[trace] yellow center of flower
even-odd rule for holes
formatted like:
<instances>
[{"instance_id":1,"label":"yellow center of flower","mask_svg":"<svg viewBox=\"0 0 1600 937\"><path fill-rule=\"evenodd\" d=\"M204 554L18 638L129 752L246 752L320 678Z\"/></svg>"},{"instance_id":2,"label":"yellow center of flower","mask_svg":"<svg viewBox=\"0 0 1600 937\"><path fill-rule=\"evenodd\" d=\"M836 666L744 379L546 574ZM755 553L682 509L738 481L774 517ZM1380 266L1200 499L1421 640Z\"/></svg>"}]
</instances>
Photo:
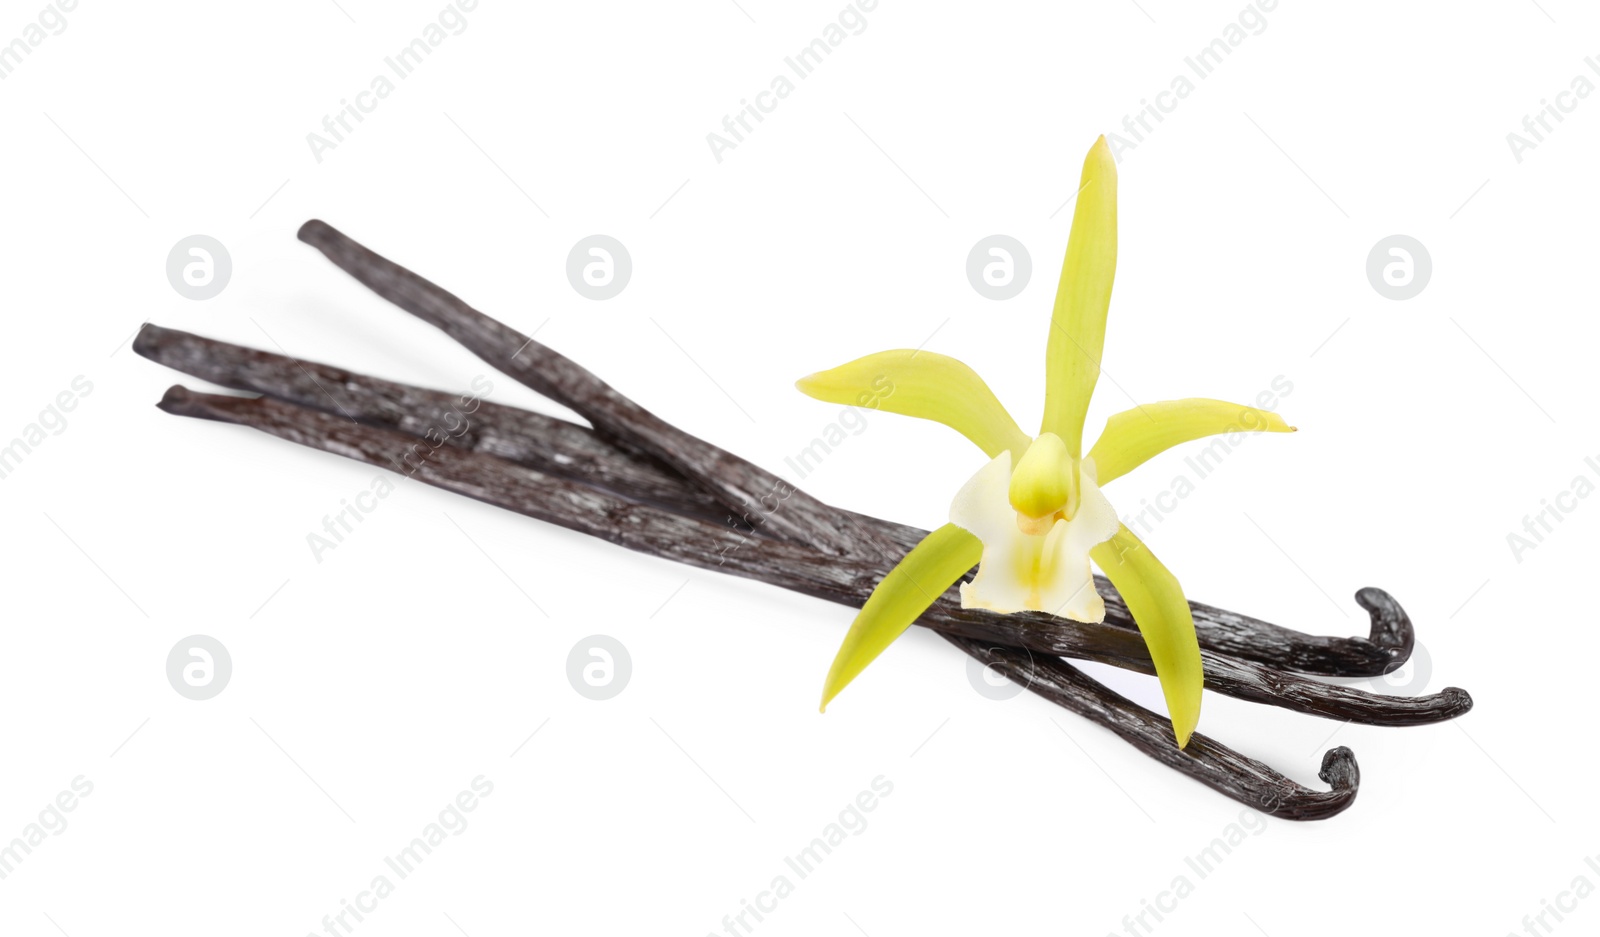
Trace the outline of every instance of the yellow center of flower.
<instances>
[{"instance_id":1,"label":"yellow center of flower","mask_svg":"<svg viewBox=\"0 0 1600 937\"><path fill-rule=\"evenodd\" d=\"M1018 462L1009 482L1008 495L1011 506L1016 510L1018 529L1025 534L1038 536L1048 533L1056 520L1071 520L1077 512L1079 497L1079 464L1070 454L1063 440L1054 433L1046 432L1035 439Z\"/></svg>"},{"instance_id":2,"label":"yellow center of flower","mask_svg":"<svg viewBox=\"0 0 1600 937\"><path fill-rule=\"evenodd\" d=\"M1010 451L1003 452L975 474L951 502L950 522L976 536L982 546L977 575L961 588L962 607L1006 612L1033 610L1091 623L1103 620L1104 606L1091 578L1089 552L1116 533L1118 523L1115 511L1096 487L1092 459L1074 460L1068 457L1059 437L1046 433L1030 444L1024 457L1013 464Z\"/></svg>"}]
</instances>

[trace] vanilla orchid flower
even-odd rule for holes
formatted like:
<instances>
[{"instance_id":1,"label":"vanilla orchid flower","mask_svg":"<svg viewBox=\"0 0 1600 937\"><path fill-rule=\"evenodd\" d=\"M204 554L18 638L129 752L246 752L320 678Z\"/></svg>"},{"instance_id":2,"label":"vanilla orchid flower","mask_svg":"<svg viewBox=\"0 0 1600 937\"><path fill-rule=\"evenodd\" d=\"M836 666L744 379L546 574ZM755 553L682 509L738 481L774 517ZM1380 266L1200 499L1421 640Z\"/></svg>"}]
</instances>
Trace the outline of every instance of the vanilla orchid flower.
<instances>
[{"instance_id":1,"label":"vanilla orchid flower","mask_svg":"<svg viewBox=\"0 0 1600 937\"><path fill-rule=\"evenodd\" d=\"M1185 747L1198 721L1204 676L1190 608L1177 579L1121 521L1100 488L1174 445L1216 434L1246 431L1288 432L1294 429L1270 411L1200 397L1141 405L1110 417L1099 439L1085 454L1081 440L1089 400L1098 379L1117 253L1116 169L1111 150L1101 136L1085 160L1047 342L1045 412L1038 436L1028 437L976 372L958 360L927 351L897 350L874 354L797 381L799 390L822 401L847 405L877 397L876 408L939 422L961 432L990 458L954 496L947 524L930 533L878 584L849 629L824 682L822 709L974 564L979 571L959 589L962 607L1005 613L1037 611L1084 622L1102 622L1105 610L1089 565L1097 564L1120 593L1144 638L1160 682L1179 748ZM885 378L894 389L887 396L872 392Z\"/></svg>"}]
</instances>

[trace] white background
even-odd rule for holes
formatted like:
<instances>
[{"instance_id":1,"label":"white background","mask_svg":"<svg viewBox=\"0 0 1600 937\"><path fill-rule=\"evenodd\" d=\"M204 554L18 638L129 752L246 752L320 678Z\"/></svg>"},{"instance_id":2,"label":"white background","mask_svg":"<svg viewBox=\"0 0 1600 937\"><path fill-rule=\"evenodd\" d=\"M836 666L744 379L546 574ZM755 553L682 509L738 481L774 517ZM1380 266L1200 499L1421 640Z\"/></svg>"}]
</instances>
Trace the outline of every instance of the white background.
<instances>
[{"instance_id":1,"label":"white background","mask_svg":"<svg viewBox=\"0 0 1600 937\"><path fill-rule=\"evenodd\" d=\"M918 4L886 0L739 147L714 160L705 138L839 14L839 0L533 5L487 0L340 146L315 160L305 139L439 14L440 1L309 0L263 5L89 1L0 84L4 317L0 442L19 434L80 374L93 385L66 422L0 482L5 611L0 654L0 841L17 835L79 774L94 790L0 885L0 932L10 935L315 933L479 774L494 794L354 931L359 934L715 933L878 775L894 785L868 821L754 929L757 934L1111 933L1186 873L1195 889L1154 930L1166 934L1510 933L1583 876L1600 886L1592 776L1593 560L1600 499L1584 499L1537 548L1514 557L1506 536L1593 469L1595 165L1600 99L1586 99L1519 163L1505 137L1600 55L1600 16L1573 0L1466 5L1284 2L1121 163L1121 257L1102 380L1088 426L1136 403L1197 394L1248 401L1281 374L1294 386L1279 408L1301 433L1250 440L1145 538L1197 599L1324 634L1365 633L1354 590L1382 585L1413 614L1432 667L1397 676L1402 693L1465 686L1477 707L1458 723L1406 730L1348 726L1208 695L1200 729L1312 786L1325 749L1351 745L1364 775L1354 808L1323 824L1266 823L1202 881L1184 863L1241 818L1241 808L1031 694L998 703L975 693L956 650L915 628L821 717L816 694L851 612L757 584L660 562L420 485L404 484L319 563L306 537L373 481L373 469L242 429L169 417L152 406L180 376L134 356L127 341L144 320L454 391L487 373L497 401L558 411L348 279L293 235L318 216L586 365L669 420L777 471L840 414L793 391L793 378L871 351L922 344L971 362L1027 427L1040 415L1043 339L1082 155L1240 15L1234 2ZM802 483L821 499L927 527L983 458L942 427L874 414ZM994 232L1015 236L1033 251L1034 282L1009 302L983 300L965 280L966 252ZM167 251L196 232L219 238L233 255L233 281L212 301L182 299L165 279ZM1395 232L1418 237L1433 256L1433 281L1409 302L1380 298L1364 274L1370 247ZM628 246L634 279L615 300L582 299L563 273L571 245L597 231ZM172 644L202 632L232 651L233 682L206 703L179 697L163 671ZM628 646L633 680L616 700L584 700L564 677L569 649L596 632ZM1126 514L1185 470L1170 453L1107 490ZM41 0L4 0L0 43L22 35ZM1594 933L1600 901L1582 899L1555 931ZM1153 680L1113 673L1117 688L1158 706Z\"/></svg>"}]
</instances>

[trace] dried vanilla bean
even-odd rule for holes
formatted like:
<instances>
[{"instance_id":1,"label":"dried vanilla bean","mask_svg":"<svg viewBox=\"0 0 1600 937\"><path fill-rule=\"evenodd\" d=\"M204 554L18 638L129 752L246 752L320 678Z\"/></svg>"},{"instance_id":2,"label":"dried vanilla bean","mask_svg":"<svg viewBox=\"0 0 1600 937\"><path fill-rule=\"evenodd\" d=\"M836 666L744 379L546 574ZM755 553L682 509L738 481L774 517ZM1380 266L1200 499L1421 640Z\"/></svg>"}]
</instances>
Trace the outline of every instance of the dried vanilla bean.
<instances>
[{"instance_id":1,"label":"dried vanilla bean","mask_svg":"<svg viewBox=\"0 0 1600 937\"><path fill-rule=\"evenodd\" d=\"M595 428L480 400L443 394L149 326L134 345L140 354L227 386L268 395L257 399L196 394L175 386L161 403L168 412L247 425L295 442L391 469L419 480L646 553L763 581L858 608L888 569L925 532L824 505L756 466L667 424L570 360L468 306L459 299L320 223L303 225L299 237L378 294L435 326L498 369L585 417ZM1315 792L1198 734L1182 752L1171 744L1171 722L1128 701L1059 658L1076 656L1151 674L1148 652L1119 596L1101 579L1108 620L1095 626L1037 614L998 616L961 609L952 589L917 622L942 632L949 641L1037 693L1108 728L1150 756L1229 796L1277 816L1300 820L1325 818L1346 808L1355 796L1360 776L1348 748L1327 752L1321 776L1334 790ZM1455 687L1427 697L1395 698L1319 683L1288 670L1346 676L1383 673L1407 659L1415 634L1403 610L1382 590L1365 589L1356 598L1372 617L1368 639L1312 636L1192 602L1209 690L1329 718L1386 725L1414 725L1453 717L1471 708L1470 696ZM743 529L713 520L731 514L748 523Z\"/></svg>"}]
</instances>

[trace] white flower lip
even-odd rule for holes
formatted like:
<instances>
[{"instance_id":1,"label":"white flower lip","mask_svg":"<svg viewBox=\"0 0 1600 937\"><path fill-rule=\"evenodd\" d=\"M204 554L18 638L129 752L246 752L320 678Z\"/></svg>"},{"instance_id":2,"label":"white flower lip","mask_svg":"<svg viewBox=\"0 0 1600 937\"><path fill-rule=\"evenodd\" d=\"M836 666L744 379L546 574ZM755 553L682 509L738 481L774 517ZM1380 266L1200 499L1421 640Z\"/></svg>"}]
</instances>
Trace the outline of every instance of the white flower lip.
<instances>
[{"instance_id":1,"label":"white flower lip","mask_svg":"<svg viewBox=\"0 0 1600 937\"><path fill-rule=\"evenodd\" d=\"M1120 523L1114 510L1095 483L1092 463L1085 462L1080 470L1080 504L1071 521L1059 517L1044 534L1023 533L1007 493L1013 468L1011 453L1006 451L982 467L957 493L950 508L949 521L977 536L983 545L982 558L973 581L960 586L961 606L998 612L1041 611L1073 620L1098 623L1104 619L1105 606L1095 587L1090 564L1090 550L1115 535Z\"/></svg>"}]
</instances>

